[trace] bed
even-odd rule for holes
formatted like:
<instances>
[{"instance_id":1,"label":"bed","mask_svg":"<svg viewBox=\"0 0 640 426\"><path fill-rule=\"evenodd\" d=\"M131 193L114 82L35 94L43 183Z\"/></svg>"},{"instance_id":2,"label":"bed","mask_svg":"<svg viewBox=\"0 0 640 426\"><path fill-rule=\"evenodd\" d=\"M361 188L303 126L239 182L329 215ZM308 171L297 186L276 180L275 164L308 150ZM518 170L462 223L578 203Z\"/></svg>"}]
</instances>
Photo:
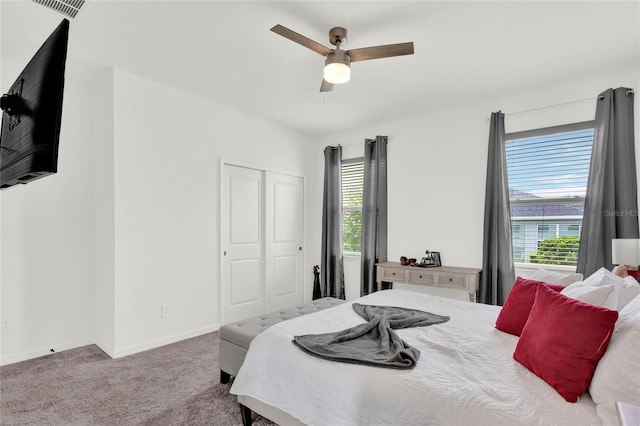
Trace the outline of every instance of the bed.
<instances>
[{"instance_id":1,"label":"bed","mask_svg":"<svg viewBox=\"0 0 640 426\"><path fill-rule=\"evenodd\" d=\"M606 365L605 378L596 371L593 381L603 382L606 392L600 392L598 405L586 391L576 403L569 403L546 382L515 360L513 356L519 337L496 329L496 321L501 311L499 307L442 298L404 290L386 290L319 312L282 322L264 331L253 340L245 361L232 386L231 393L237 395L240 404L280 424L343 425L586 425L618 424L614 406L621 393L629 403L639 404L640 366L634 371L621 369L630 362L638 364L640 351L630 339L640 341L640 298L634 299L623 330L634 335L622 338L616 329L608 349L622 347ZM293 336L340 331L365 321L351 309L354 302L361 304L395 306L421 310L451 317L446 323L416 328L397 330L402 340L422 351L417 365L408 371L329 361L309 355L292 344ZM636 355L624 355L633 359L620 361L618 353L621 349L624 354L634 350ZM616 383L621 380L626 382L618 389Z\"/></svg>"}]
</instances>

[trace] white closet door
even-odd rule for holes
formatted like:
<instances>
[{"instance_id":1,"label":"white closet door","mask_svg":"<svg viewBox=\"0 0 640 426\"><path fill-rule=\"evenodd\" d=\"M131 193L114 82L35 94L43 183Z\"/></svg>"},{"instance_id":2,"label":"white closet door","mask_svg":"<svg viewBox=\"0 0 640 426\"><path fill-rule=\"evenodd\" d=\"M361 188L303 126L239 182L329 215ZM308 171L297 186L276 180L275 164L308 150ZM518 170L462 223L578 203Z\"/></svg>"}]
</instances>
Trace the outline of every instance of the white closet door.
<instances>
[{"instance_id":1,"label":"white closet door","mask_svg":"<svg viewBox=\"0 0 640 426\"><path fill-rule=\"evenodd\" d=\"M265 311L269 312L301 304L303 300L303 251L303 213L304 209L303 188L303 179L299 177L266 172L265 177Z\"/></svg>"},{"instance_id":2,"label":"white closet door","mask_svg":"<svg viewBox=\"0 0 640 426\"><path fill-rule=\"evenodd\" d=\"M221 192L221 236L222 248L221 299L222 323L228 323L251 317L264 312L264 280L263 247L264 223L263 172L256 170L224 164Z\"/></svg>"}]
</instances>

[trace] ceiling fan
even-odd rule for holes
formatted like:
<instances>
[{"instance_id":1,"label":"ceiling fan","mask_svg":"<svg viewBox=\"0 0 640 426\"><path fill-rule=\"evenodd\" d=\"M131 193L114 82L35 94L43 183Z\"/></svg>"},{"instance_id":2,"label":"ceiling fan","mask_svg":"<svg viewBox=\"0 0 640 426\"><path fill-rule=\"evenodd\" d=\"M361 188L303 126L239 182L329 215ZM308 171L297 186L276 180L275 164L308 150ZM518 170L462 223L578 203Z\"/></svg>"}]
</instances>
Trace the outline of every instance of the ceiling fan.
<instances>
[{"instance_id":1,"label":"ceiling fan","mask_svg":"<svg viewBox=\"0 0 640 426\"><path fill-rule=\"evenodd\" d=\"M320 92L332 91L334 84L341 84L347 82L350 77L350 63L367 60L397 56L410 55L414 53L413 42L393 44L346 50L340 49L340 45L347 36L347 29L340 27L334 27L329 32L329 39L331 44L335 46L335 49L331 49L317 42L278 24L271 28L271 31L276 33L314 51L319 54L326 57L325 64Z\"/></svg>"}]
</instances>

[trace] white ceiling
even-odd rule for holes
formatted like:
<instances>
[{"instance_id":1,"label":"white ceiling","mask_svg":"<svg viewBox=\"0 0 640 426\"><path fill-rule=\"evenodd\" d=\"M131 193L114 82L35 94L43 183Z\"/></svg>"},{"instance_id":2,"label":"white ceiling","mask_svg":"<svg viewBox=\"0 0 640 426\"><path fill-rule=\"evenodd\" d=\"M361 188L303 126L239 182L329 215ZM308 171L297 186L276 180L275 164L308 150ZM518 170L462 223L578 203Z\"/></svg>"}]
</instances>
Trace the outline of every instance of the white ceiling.
<instances>
[{"instance_id":1,"label":"white ceiling","mask_svg":"<svg viewBox=\"0 0 640 426\"><path fill-rule=\"evenodd\" d=\"M248 113L311 134L325 134L413 114L438 105L450 105L507 92L560 82L627 64L640 64L640 3L636 1L463 1L277 1L87 1L71 24L68 60L76 68L99 70L103 66L114 67L212 99ZM348 29L346 49L414 41L415 55L353 63L351 81L329 93L319 94L324 57L268 30L278 23L330 47L327 30L338 25ZM15 1L1 0L1 56L22 64L27 62L64 16L26 0Z\"/></svg>"}]
</instances>

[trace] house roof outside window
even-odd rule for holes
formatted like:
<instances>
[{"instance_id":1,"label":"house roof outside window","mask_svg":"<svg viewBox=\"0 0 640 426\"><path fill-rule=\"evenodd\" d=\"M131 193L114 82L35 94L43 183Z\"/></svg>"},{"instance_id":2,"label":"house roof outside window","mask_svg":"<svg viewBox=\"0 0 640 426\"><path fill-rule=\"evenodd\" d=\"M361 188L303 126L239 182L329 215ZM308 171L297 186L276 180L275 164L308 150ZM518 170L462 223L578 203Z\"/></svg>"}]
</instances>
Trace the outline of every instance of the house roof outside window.
<instances>
[{"instance_id":1,"label":"house roof outside window","mask_svg":"<svg viewBox=\"0 0 640 426\"><path fill-rule=\"evenodd\" d=\"M510 195L511 213L513 220L524 219L549 218L564 218L569 219L582 218L584 211L584 197L545 198L529 193L515 189L509 188Z\"/></svg>"}]
</instances>

